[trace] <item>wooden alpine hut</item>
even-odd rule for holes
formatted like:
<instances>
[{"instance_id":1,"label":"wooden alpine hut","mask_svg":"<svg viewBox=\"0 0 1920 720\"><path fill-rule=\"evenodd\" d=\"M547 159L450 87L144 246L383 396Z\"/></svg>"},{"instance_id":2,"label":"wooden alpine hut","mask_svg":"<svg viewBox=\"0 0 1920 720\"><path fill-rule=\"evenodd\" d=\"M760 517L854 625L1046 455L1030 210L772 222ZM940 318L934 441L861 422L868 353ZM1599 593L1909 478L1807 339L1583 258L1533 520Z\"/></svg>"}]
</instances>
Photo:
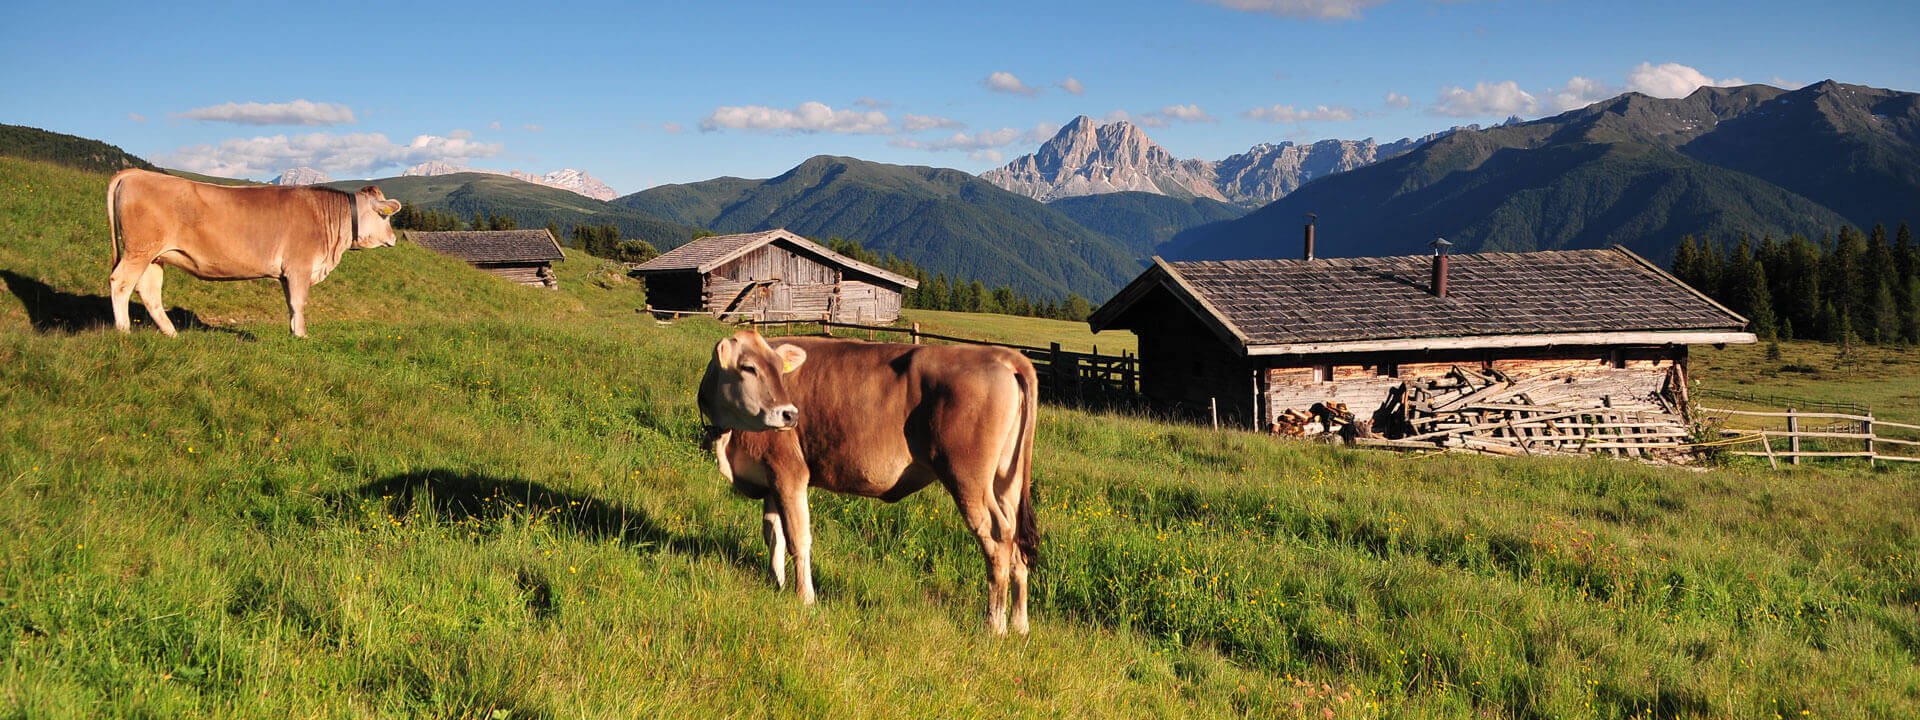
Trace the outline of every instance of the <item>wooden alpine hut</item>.
<instances>
[{"instance_id":1,"label":"wooden alpine hut","mask_svg":"<svg viewBox=\"0 0 1920 720\"><path fill-rule=\"evenodd\" d=\"M919 286L916 280L849 258L783 228L762 232L704 237L687 243L638 266L632 273L646 280L649 305L654 310L702 313L720 317L746 317L765 320L808 319L852 323L891 323L899 318L903 290Z\"/></svg>"},{"instance_id":2,"label":"wooden alpine hut","mask_svg":"<svg viewBox=\"0 0 1920 720\"><path fill-rule=\"evenodd\" d=\"M424 247L465 261L485 271L523 285L556 289L558 284L551 263L564 260L564 252L546 229L496 231L407 231L406 236Z\"/></svg>"},{"instance_id":3,"label":"wooden alpine hut","mask_svg":"<svg viewBox=\"0 0 1920 720\"><path fill-rule=\"evenodd\" d=\"M1089 318L1092 330L1129 329L1138 335L1142 394L1159 407L1232 425L1296 435L1338 430L1352 437L1412 438L1510 454L1567 449L1617 449L1629 440L1595 440L1595 432L1672 444L1685 434L1687 348L1697 344L1753 343L1746 319L1625 248L1451 255L1439 240L1432 256L1313 258L1309 225L1306 259L1170 262L1161 258Z\"/></svg>"}]
</instances>

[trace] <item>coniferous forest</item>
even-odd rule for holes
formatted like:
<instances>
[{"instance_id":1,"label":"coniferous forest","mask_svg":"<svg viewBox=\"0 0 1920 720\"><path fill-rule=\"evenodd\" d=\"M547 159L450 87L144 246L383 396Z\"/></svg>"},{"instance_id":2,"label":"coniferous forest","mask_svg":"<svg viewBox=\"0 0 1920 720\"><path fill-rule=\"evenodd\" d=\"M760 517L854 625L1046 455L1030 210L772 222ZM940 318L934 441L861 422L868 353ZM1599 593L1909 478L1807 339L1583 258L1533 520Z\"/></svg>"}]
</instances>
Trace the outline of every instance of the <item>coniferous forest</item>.
<instances>
[{"instance_id":1,"label":"coniferous forest","mask_svg":"<svg viewBox=\"0 0 1920 720\"><path fill-rule=\"evenodd\" d=\"M1797 235L1783 239L1742 237L1729 247L1688 235L1676 250L1671 267L1677 277L1749 318L1752 330L1763 340L1800 339L1847 343L1899 344L1920 342L1920 247L1915 246L1909 226L1903 222L1891 236L1882 224L1864 231L1846 225L1816 240Z\"/></svg>"}]
</instances>

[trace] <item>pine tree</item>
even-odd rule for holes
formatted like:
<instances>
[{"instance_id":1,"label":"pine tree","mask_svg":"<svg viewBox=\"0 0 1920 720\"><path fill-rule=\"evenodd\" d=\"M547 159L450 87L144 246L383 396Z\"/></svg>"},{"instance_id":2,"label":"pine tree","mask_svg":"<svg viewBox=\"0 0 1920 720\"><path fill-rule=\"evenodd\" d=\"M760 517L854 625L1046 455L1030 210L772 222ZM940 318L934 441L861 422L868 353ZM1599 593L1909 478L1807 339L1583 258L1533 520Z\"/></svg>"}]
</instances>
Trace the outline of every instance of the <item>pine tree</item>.
<instances>
[{"instance_id":1,"label":"pine tree","mask_svg":"<svg viewBox=\"0 0 1920 720\"><path fill-rule=\"evenodd\" d=\"M1784 319L1790 321L1795 337L1822 338L1828 329L1822 324L1824 300L1820 278L1821 258L1820 248L1803 235L1794 235L1788 240L1785 254L1787 261L1784 267L1772 267L1775 276L1780 278L1788 291L1774 295L1776 312Z\"/></svg>"},{"instance_id":2,"label":"pine tree","mask_svg":"<svg viewBox=\"0 0 1920 720\"><path fill-rule=\"evenodd\" d=\"M1675 251L1671 266L1673 275L1685 283L1696 288L1701 287L1699 271L1699 252L1697 242L1692 234L1686 234L1681 240Z\"/></svg>"},{"instance_id":3,"label":"pine tree","mask_svg":"<svg viewBox=\"0 0 1920 720\"><path fill-rule=\"evenodd\" d=\"M1773 308L1764 264L1757 261L1750 262L1748 270L1744 274L1748 277L1749 287L1747 292L1749 307L1747 314L1752 329L1760 339L1773 340L1777 338L1776 318Z\"/></svg>"},{"instance_id":4,"label":"pine tree","mask_svg":"<svg viewBox=\"0 0 1920 720\"><path fill-rule=\"evenodd\" d=\"M1920 342L1920 248L1916 248L1908 225L1903 222L1897 229L1893 249L1896 280L1893 287L1900 338L1904 342Z\"/></svg>"},{"instance_id":5,"label":"pine tree","mask_svg":"<svg viewBox=\"0 0 1920 720\"><path fill-rule=\"evenodd\" d=\"M952 309L952 302L949 279L944 272L936 275L928 284L922 295L922 304L926 309L943 310Z\"/></svg>"},{"instance_id":6,"label":"pine tree","mask_svg":"<svg viewBox=\"0 0 1920 720\"><path fill-rule=\"evenodd\" d=\"M1092 314L1092 308L1090 302L1085 298L1075 293L1069 293L1063 312L1065 319L1077 321L1084 321Z\"/></svg>"}]
</instances>

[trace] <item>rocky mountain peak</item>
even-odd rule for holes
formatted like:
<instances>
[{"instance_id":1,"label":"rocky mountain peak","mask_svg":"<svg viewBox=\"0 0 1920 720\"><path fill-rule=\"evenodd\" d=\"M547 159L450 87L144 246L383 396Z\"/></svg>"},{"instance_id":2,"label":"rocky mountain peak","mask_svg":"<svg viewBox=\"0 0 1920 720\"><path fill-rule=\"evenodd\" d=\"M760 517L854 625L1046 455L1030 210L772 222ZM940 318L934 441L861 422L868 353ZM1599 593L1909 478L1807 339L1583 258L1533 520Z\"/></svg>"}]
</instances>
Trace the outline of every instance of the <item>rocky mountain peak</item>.
<instances>
[{"instance_id":1,"label":"rocky mountain peak","mask_svg":"<svg viewBox=\"0 0 1920 720\"><path fill-rule=\"evenodd\" d=\"M287 186L302 185L311 185L331 182L332 178L323 172L313 168L304 166L288 169L271 181L275 185Z\"/></svg>"},{"instance_id":2,"label":"rocky mountain peak","mask_svg":"<svg viewBox=\"0 0 1920 720\"><path fill-rule=\"evenodd\" d=\"M1151 140L1141 128L1125 120L1098 126L1085 115L1074 118L1032 154L981 175L985 179L1009 191L1043 201L1076 196L1125 191L1141 191L1176 197L1200 197L1257 206L1275 200L1314 178L1350 170L1411 150L1429 138L1402 140L1382 147L1371 140L1324 140L1302 146L1291 142L1263 143L1221 161L1179 159Z\"/></svg>"},{"instance_id":3,"label":"rocky mountain peak","mask_svg":"<svg viewBox=\"0 0 1920 720\"><path fill-rule=\"evenodd\" d=\"M459 173L473 172L507 176L523 181L569 191L591 198L604 201L617 197L618 193L612 188L583 170L573 169L561 169L543 175L514 170L505 171L470 168L442 161L430 161L408 168L401 176L432 176Z\"/></svg>"}]
</instances>

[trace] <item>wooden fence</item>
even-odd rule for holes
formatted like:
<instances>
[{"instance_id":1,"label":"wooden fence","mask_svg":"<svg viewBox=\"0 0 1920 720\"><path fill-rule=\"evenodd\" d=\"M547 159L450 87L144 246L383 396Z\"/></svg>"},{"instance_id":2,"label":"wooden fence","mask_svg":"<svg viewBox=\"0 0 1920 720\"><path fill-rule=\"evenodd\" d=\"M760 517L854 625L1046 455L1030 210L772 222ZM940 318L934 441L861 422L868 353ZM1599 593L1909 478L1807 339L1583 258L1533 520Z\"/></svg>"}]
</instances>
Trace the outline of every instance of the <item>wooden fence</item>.
<instances>
[{"instance_id":1,"label":"wooden fence","mask_svg":"<svg viewBox=\"0 0 1920 720\"><path fill-rule=\"evenodd\" d=\"M1801 411L1791 407L1780 410L1749 410L1700 406L1696 408L1698 414L1719 424L1721 435L1732 437L1757 437L1758 449L1752 448L1752 443L1743 443L1731 454L1767 458L1776 468L1782 459L1796 465L1804 458L1865 459L1870 465L1880 462L1920 462L1920 426L1877 419L1870 411L1862 413Z\"/></svg>"},{"instance_id":2,"label":"wooden fence","mask_svg":"<svg viewBox=\"0 0 1920 720\"><path fill-rule=\"evenodd\" d=\"M1051 403L1093 408L1133 407L1142 402L1139 392L1140 362L1137 355L1126 353L1116 356L1063 350L1057 342L1045 348L922 332L918 322L905 327L867 325L819 320L747 320L741 322L769 336L807 334L818 327L818 334L833 336L836 329L852 332L854 336L876 341L906 342L917 345L932 342L1006 347L1021 352L1035 365L1042 399Z\"/></svg>"}]
</instances>

